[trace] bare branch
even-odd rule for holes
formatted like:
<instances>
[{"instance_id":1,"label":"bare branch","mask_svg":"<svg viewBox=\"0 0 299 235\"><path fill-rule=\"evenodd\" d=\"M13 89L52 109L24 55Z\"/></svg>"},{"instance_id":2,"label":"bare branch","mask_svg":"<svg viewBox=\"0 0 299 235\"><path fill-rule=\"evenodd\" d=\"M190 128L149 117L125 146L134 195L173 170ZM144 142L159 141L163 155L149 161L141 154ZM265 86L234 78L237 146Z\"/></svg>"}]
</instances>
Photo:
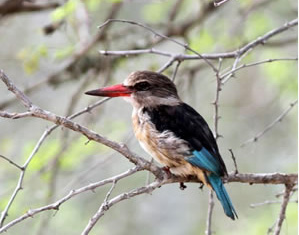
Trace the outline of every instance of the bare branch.
<instances>
[{"instance_id":1,"label":"bare branch","mask_svg":"<svg viewBox=\"0 0 299 235\"><path fill-rule=\"evenodd\" d=\"M90 184L79 189L73 190L67 195L55 202L49 205L27 211L25 214L10 222L1 228L0 229L0 234L15 225L29 218L44 211L51 210L55 210L59 209L60 205L64 203L75 196L87 191L92 190L101 186L109 183L113 183L115 179L119 180L119 178L125 178L125 177L143 169L142 167L136 167L116 176L94 183ZM296 174L288 174L275 173L271 174L229 174L225 181L230 182L235 182L255 184L291 184L293 185L297 183L298 175ZM130 192L119 195L112 199L108 203L109 207L110 207L118 202L123 200L128 199L128 194L130 195L129 198L144 193L149 193L162 185L171 183L184 182L198 182L198 178L187 178L179 177L172 175L169 179L169 176L164 174L157 182L157 180L147 186L136 189Z\"/></svg>"},{"instance_id":2,"label":"bare branch","mask_svg":"<svg viewBox=\"0 0 299 235\"><path fill-rule=\"evenodd\" d=\"M209 195L208 213L206 223L206 229L205 234L208 235L212 235L212 217L214 205L215 203L214 204L213 192L211 189Z\"/></svg>"},{"instance_id":3,"label":"bare branch","mask_svg":"<svg viewBox=\"0 0 299 235\"><path fill-rule=\"evenodd\" d=\"M103 216L105 211L109 210L109 205L108 200L112 192L116 185L117 181L115 180L114 179L113 183L104 200L100 207L94 216L89 220L88 225L87 225L82 233L82 235L88 234L95 225L101 216Z\"/></svg>"},{"instance_id":4,"label":"bare branch","mask_svg":"<svg viewBox=\"0 0 299 235\"><path fill-rule=\"evenodd\" d=\"M156 177L161 177L161 172L158 167L152 164L148 161L140 157L133 153L128 149L126 145L117 143L106 138L92 131L85 127L73 122L68 118L59 116L52 113L48 111L42 109L32 104L28 97L20 91L2 71L0 74L0 78L9 88L17 97L19 99L23 102L24 106L28 108L32 112L32 116L47 120L56 124L57 125L61 125L76 132L80 133L87 137L89 140L93 140L100 143L105 145L117 151L123 155L134 164L141 166L155 174Z\"/></svg>"},{"instance_id":5,"label":"bare branch","mask_svg":"<svg viewBox=\"0 0 299 235\"><path fill-rule=\"evenodd\" d=\"M244 68L260 65L262 64L275 62L282 61L296 61L298 60L297 56L296 58L287 58L269 59L263 60L248 64L243 64L237 67L231 67L233 68L229 71L221 75L222 83L225 84L231 77L235 72Z\"/></svg>"},{"instance_id":6,"label":"bare branch","mask_svg":"<svg viewBox=\"0 0 299 235\"><path fill-rule=\"evenodd\" d=\"M126 177L136 173L137 171L142 170L138 167L133 167L135 168L130 169L123 173L104 180L98 182L92 183L86 186L79 188L75 190L71 190L68 194L59 200L51 204L39 208L28 210L25 214L14 220L10 222L4 226L0 228L0 233L4 232L9 228L25 220L26 219L31 218L35 215L48 210L59 210L59 207L64 203L75 196L87 191L93 191L97 188L101 186L105 185L109 183L113 183L115 180L119 180Z\"/></svg>"},{"instance_id":7,"label":"bare branch","mask_svg":"<svg viewBox=\"0 0 299 235\"><path fill-rule=\"evenodd\" d=\"M222 60L220 57L218 68L216 72L216 86L215 99L213 103L212 103L214 106L214 134L216 141L217 141L219 137L221 137L221 135L219 133L218 127L219 119L221 118L219 115L219 104L220 92L222 89L221 79L219 73L219 72L221 69L222 64Z\"/></svg>"},{"instance_id":8,"label":"bare branch","mask_svg":"<svg viewBox=\"0 0 299 235\"><path fill-rule=\"evenodd\" d=\"M256 142L265 134L273 128L276 124L280 123L291 110L297 105L298 101L298 100L293 101L295 102L290 103L289 108L287 109L281 114L271 123L263 130L257 134L252 138L248 140L241 144L241 147L243 147L248 144L251 143Z\"/></svg>"},{"instance_id":9,"label":"bare branch","mask_svg":"<svg viewBox=\"0 0 299 235\"><path fill-rule=\"evenodd\" d=\"M292 189L293 185L286 185L285 190L285 191L282 204L281 203L281 207L279 217L276 223L274 231L274 235L279 235L281 230L282 225L285 218L286 209L290 198L290 196Z\"/></svg>"},{"instance_id":10,"label":"bare branch","mask_svg":"<svg viewBox=\"0 0 299 235\"><path fill-rule=\"evenodd\" d=\"M157 72L158 73L162 73L163 72L171 66L173 65L173 63L177 60L175 59L177 58L173 57L168 61L166 61L168 62L164 64Z\"/></svg>"},{"instance_id":11,"label":"bare branch","mask_svg":"<svg viewBox=\"0 0 299 235\"><path fill-rule=\"evenodd\" d=\"M274 36L287 30L290 28L295 26L298 25L298 19L295 19L286 23L282 26L276 29L274 29L270 31L262 36L251 42L246 45L239 50L240 55L244 54L246 52L252 48L258 46L256 45L261 45L265 44L267 40Z\"/></svg>"},{"instance_id":12,"label":"bare branch","mask_svg":"<svg viewBox=\"0 0 299 235\"><path fill-rule=\"evenodd\" d=\"M276 35L281 33L297 25L299 20L295 19L279 27L270 31L247 44L240 48L230 52L217 53L209 54L200 54L200 56L195 53L197 55L177 54L173 54L159 50L151 49L134 50L122 51L100 51L99 50L100 54L107 55L123 56L132 55L144 54L148 53L161 55L171 57L176 57L176 60L189 60L208 59L219 60L219 58L236 58L241 56L255 47L262 44L263 45L271 38ZM159 36L176 43L184 47L186 45L173 39L158 33L152 29L147 26L134 22L124 20L110 19L100 26L98 27L101 28L112 22L121 22L135 24L146 29ZM216 73L217 69L213 66L216 69L213 69Z\"/></svg>"},{"instance_id":13,"label":"bare branch","mask_svg":"<svg viewBox=\"0 0 299 235\"><path fill-rule=\"evenodd\" d=\"M15 95L32 114L32 116L47 120L56 124L55 127L60 125L84 135L89 139L105 145L117 151L135 164L137 169L140 170L145 169L151 172L156 176L158 180L148 186L133 190L131 192L122 194L108 201L109 206L116 204L118 202L143 193L150 192L159 186L166 184L177 182L198 182L197 178L191 178L178 177L173 175L170 177L162 170L154 164L140 157L133 153L124 145L112 141L70 120L71 117L68 118L59 116L35 106L12 82L1 70L0 74L0 78ZM228 182L237 182L255 184L289 184L293 185L297 183L297 174L288 174L274 173L272 174L230 174L225 180ZM55 203L29 211L24 215L12 221L1 228L0 232L6 231L9 228L15 224L20 222L36 214L46 210L57 210L61 204L73 197L73 196L90 189L90 185L78 190L72 191L65 197ZM11 205L17 193L21 188L21 184L24 177L25 169L23 170L20 176L18 185L9 202L6 209L2 214L2 217L6 217L8 209ZM34 154L32 154L25 163L27 167ZM43 136L37 144L35 149L40 147L39 143L43 140ZM88 112L88 108L80 112ZM79 114L75 114L71 116L74 117ZM46 131L43 135L47 135ZM100 214L99 219L101 216L101 212Z\"/></svg>"},{"instance_id":14,"label":"bare branch","mask_svg":"<svg viewBox=\"0 0 299 235\"><path fill-rule=\"evenodd\" d=\"M198 58L200 58L204 60L215 72L217 71L213 64L206 58L204 57L199 53L188 46L188 44L184 43L181 42L177 40L159 33L151 28L151 27L145 25L134 21L125 20L117 19L110 19L108 20L98 27L100 29L104 27L112 22L118 22L131 24L136 25L145 29L149 31L155 35L175 43L175 44L179 45L188 50L192 52L198 56Z\"/></svg>"},{"instance_id":15,"label":"bare branch","mask_svg":"<svg viewBox=\"0 0 299 235\"><path fill-rule=\"evenodd\" d=\"M214 2L214 6L217 7L229 1L230 0L215 0Z\"/></svg>"},{"instance_id":16,"label":"bare branch","mask_svg":"<svg viewBox=\"0 0 299 235\"><path fill-rule=\"evenodd\" d=\"M31 153L22 167L21 166L22 170L19 177L18 182L15 189L10 198L6 206L2 212L1 214L0 221L0 227L2 227L5 220L8 214L8 210L9 210L16 197L18 193L23 187L24 186L22 186L26 170L33 157L39 149L44 140L44 139L55 129L51 128L47 130L46 130L41 137ZM19 96L22 97L24 96Z\"/></svg>"},{"instance_id":17,"label":"bare branch","mask_svg":"<svg viewBox=\"0 0 299 235\"><path fill-rule=\"evenodd\" d=\"M250 174L248 173L236 174L232 173L234 174L228 174L230 175L226 178L227 182L236 182L254 184L297 184L297 180L298 174L292 174L274 173L266 174L260 173Z\"/></svg>"},{"instance_id":18,"label":"bare branch","mask_svg":"<svg viewBox=\"0 0 299 235\"><path fill-rule=\"evenodd\" d=\"M174 83L178 70L178 69L181 63L181 61L178 61L175 68L171 78L171 79Z\"/></svg>"},{"instance_id":19,"label":"bare branch","mask_svg":"<svg viewBox=\"0 0 299 235\"><path fill-rule=\"evenodd\" d=\"M275 204L281 204L281 201L273 201L267 200L265 201L260 203L250 204L250 207L253 208L254 208L266 205ZM299 203L298 202L297 198L296 200L291 201L290 199L289 202Z\"/></svg>"},{"instance_id":20,"label":"bare branch","mask_svg":"<svg viewBox=\"0 0 299 235\"><path fill-rule=\"evenodd\" d=\"M51 9L59 7L61 5L57 2L41 3L36 3L28 1L20 0L7 0L1 4L0 5L0 15L4 16L6 15L13 14L21 12L27 12L42 11Z\"/></svg>"},{"instance_id":21,"label":"bare branch","mask_svg":"<svg viewBox=\"0 0 299 235\"><path fill-rule=\"evenodd\" d=\"M238 174L239 173L237 165L236 158L235 157L232 149L229 149L229 150L231 154L231 156L233 160L235 168L235 174Z\"/></svg>"},{"instance_id":22,"label":"bare branch","mask_svg":"<svg viewBox=\"0 0 299 235\"><path fill-rule=\"evenodd\" d=\"M28 98L28 97L24 95L24 93L19 90L10 80L6 75L3 70L0 70L0 77L3 82L4 82L8 89L10 91L15 94L15 95L23 104L26 108L30 110L32 107L32 103Z\"/></svg>"},{"instance_id":23,"label":"bare branch","mask_svg":"<svg viewBox=\"0 0 299 235\"><path fill-rule=\"evenodd\" d=\"M102 205L94 216L91 218L89 223L84 230L81 235L85 235L89 234L89 233L95 224L104 214L104 212L114 205L124 200L127 200L133 197L137 196L141 194L148 193L148 194L160 186L161 186L161 182L158 181L154 181L154 182L146 186L135 189L129 192L123 193L113 198L106 203L106 206Z\"/></svg>"},{"instance_id":24,"label":"bare branch","mask_svg":"<svg viewBox=\"0 0 299 235\"><path fill-rule=\"evenodd\" d=\"M17 113L11 113L4 111L0 111L0 117L15 119L23 118L32 116L32 113L31 112Z\"/></svg>"},{"instance_id":25,"label":"bare branch","mask_svg":"<svg viewBox=\"0 0 299 235\"><path fill-rule=\"evenodd\" d=\"M21 170L22 172L23 168L13 161L6 157L2 155L0 155L0 159L1 158L5 160L11 164L16 167L20 170Z\"/></svg>"},{"instance_id":26,"label":"bare branch","mask_svg":"<svg viewBox=\"0 0 299 235\"><path fill-rule=\"evenodd\" d=\"M54 125L45 131L42 135L24 164L20 169L22 169L22 172L21 172L15 189L9 200L9 201L4 209L1 214L0 221L0 226L1 228L3 224L9 210L18 193L22 188L24 186L22 186L26 170L31 161L40 148L43 143L47 137L48 136L50 135L52 131L56 129L59 125ZM14 90L14 92L18 98L22 101L25 107L28 106L32 105L31 101L20 91L14 86L8 78L3 72L4 71L0 70L0 77L10 89ZM99 101L94 104L89 106L78 112L68 117L72 119L82 114L90 111L94 108L102 104L108 100L110 98L106 98L104 99ZM30 111L30 112L25 113L29 115L18 114L16 113L11 114L4 112L0 112L0 117L11 118L16 118L16 117L20 118L21 116L25 117L30 116L34 116L34 113ZM1 115L1 114L5 113L3 114L10 114L8 115Z\"/></svg>"}]
</instances>

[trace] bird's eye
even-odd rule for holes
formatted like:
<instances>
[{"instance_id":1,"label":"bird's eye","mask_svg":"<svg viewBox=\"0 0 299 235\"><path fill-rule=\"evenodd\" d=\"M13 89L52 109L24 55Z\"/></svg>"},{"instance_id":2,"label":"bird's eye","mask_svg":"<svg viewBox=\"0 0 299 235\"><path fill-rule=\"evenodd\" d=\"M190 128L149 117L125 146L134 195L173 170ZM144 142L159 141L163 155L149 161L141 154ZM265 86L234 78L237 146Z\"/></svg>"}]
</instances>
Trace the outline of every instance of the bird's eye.
<instances>
[{"instance_id":1,"label":"bird's eye","mask_svg":"<svg viewBox=\"0 0 299 235\"><path fill-rule=\"evenodd\" d=\"M149 89L151 85L149 84L151 83L145 82L140 82L136 84L135 83L134 88L138 91L145 91Z\"/></svg>"}]
</instances>

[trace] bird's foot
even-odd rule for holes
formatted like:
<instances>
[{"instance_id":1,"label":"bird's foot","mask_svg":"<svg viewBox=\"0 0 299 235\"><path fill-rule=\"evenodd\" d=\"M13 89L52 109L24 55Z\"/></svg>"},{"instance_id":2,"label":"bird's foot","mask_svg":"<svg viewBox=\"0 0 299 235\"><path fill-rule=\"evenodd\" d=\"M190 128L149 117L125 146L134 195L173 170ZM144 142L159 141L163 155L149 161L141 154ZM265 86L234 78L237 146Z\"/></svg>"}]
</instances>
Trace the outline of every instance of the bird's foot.
<instances>
[{"instance_id":1,"label":"bird's foot","mask_svg":"<svg viewBox=\"0 0 299 235\"><path fill-rule=\"evenodd\" d=\"M170 171L170 168L166 166L165 165L162 169L166 172L168 178L171 178L171 174L172 175Z\"/></svg>"},{"instance_id":2,"label":"bird's foot","mask_svg":"<svg viewBox=\"0 0 299 235\"><path fill-rule=\"evenodd\" d=\"M199 189L201 189L202 190L204 186L204 183L203 182L199 182L200 184Z\"/></svg>"},{"instance_id":3,"label":"bird's foot","mask_svg":"<svg viewBox=\"0 0 299 235\"><path fill-rule=\"evenodd\" d=\"M182 182L180 182L180 189L183 190L188 187Z\"/></svg>"}]
</instances>

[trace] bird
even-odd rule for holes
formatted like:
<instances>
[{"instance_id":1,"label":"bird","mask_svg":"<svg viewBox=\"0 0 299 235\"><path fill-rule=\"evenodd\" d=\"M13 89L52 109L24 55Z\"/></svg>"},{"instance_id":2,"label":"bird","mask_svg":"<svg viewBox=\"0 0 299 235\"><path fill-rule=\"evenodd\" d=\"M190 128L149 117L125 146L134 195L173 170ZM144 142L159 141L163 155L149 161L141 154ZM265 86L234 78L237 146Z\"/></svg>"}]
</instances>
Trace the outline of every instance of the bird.
<instances>
[{"instance_id":1,"label":"bird","mask_svg":"<svg viewBox=\"0 0 299 235\"><path fill-rule=\"evenodd\" d=\"M133 106L132 118L134 133L142 148L174 175L186 177L193 176L197 177L199 181L213 190L222 205L225 214L233 220L238 217L231 200L224 186L222 178L227 175L227 170L218 148L217 143L212 132L204 118L194 109L180 99L175 84L166 76L162 74L150 71L137 71L132 73L120 84L88 91L84 94L95 96L112 97L122 97Z\"/></svg>"}]
</instances>

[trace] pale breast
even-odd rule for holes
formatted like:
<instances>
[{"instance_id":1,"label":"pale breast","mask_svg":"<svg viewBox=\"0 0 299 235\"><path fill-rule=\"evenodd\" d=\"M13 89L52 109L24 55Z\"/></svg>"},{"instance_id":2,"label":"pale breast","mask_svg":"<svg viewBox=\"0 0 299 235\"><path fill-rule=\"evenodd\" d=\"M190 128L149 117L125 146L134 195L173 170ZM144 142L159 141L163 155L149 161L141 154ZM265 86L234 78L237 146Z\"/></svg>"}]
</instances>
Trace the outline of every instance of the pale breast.
<instances>
[{"instance_id":1,"label":"pale breast","mask_svg":"<svg viewBox=\"0 0 299 235\"><path fill-rule=\"evenodd\" d=\"M132 117L135 135L143 149L151 155L155 160L164 165L170 167L176 167L186 163L183 157L190 155L188 144L183 140L176 137L173 133L169 131L165 131L160 133L156 130L154 125L151 122L148 115L143 113L140 110L139 112L135 110Z\"/></svg>"}]
</instances>

